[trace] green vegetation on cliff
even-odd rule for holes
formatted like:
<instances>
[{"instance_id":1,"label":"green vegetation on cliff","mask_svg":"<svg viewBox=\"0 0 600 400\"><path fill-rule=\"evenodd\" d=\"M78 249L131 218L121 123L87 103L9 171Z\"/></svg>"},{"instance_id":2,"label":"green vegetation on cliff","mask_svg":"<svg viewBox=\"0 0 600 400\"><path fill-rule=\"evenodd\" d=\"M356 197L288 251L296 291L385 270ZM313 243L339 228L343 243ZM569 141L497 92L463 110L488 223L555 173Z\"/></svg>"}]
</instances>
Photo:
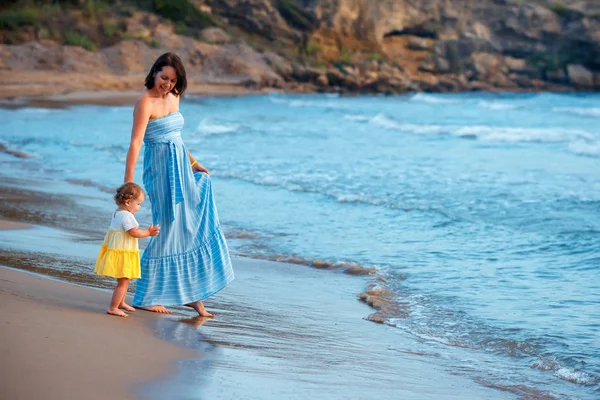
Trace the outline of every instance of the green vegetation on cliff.
<instances>
[{"instance_id":1,"label":"green vegetation on cliff","mask_svg":"<svg viewBox=\"0 0 600 400\"><path fill-rule=\"evenodd\" d=\"M174 23L176 32L197 38L201 29L220 25L213 16L200 10L189 0L39 0L13 0L0 4L0 42L14 44L31 40L50 39L66 45L80 46L92 51L102 47L109 46L121 40L132 39L142 40L151 46L156 47L156 39L149 36L143 29L143 23L135 29L131 25L129 20L138 10L156 14Z\"/></svg>"}]
</instances>

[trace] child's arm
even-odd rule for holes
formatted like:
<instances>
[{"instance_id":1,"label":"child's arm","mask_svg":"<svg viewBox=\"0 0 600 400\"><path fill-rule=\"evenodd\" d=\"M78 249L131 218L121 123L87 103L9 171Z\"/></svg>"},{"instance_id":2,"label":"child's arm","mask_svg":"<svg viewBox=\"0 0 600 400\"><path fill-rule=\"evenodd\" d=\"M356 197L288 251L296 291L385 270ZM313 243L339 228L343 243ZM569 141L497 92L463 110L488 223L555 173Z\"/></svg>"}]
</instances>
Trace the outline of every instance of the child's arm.
<instances>
[{"instance_id":1,"label":"child's arm","mask_svg":"<svg viewBox=\"0 0 600 400\"><path fill-rule=\"evenodd\" d=\"M139 228L133 228L127 231L130 236L137 238L143 238L151 236L156 236L158 235L160 230L160 226L158 225L151 225L148 229L144 230L140 230Z\"/></svg>"}]
</instances>

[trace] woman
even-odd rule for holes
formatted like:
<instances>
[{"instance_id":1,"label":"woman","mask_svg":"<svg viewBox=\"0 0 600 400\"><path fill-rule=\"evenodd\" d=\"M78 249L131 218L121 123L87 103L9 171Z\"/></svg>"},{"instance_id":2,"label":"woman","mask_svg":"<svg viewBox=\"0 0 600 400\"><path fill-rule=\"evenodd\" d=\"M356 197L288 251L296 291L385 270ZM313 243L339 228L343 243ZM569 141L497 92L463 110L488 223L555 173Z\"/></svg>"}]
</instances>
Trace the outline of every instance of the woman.
<instances>
[{"instance_id":1,"label":"woman","mask_svg":"<svg viewBox=\"0 0 600 400\"><path fill-rule=\"evenodd\" d=\"M160 313L172 313L163 306L185 305L196 310L200 316L215 317L205 309L201 300L223 289L234 277L228 250L219 222L208 171L185 149L180 133L184 123L179 107L180 98L187 86L186 73L180 58L171 52L158 57L145 80L146 89L135 105L130 147L127 155L124 182L133 182L135 168L142 142L145 143L143 177L143 182L152 206L153 224L160 225L161 234L150 239L141 260L141 279L137 282L133 306Z\"/></svg>"}]
</instances>

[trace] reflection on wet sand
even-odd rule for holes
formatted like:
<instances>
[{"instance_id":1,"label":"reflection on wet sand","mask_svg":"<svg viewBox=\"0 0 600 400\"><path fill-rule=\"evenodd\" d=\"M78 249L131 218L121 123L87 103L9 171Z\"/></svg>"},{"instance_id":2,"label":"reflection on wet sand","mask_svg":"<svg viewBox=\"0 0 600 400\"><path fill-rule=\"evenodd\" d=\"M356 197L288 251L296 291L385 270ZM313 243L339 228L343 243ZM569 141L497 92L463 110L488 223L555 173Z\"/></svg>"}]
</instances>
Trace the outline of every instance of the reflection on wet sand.
<instances>
[{"instance_id":1,"label":"reflection on wet sand","mask_svg":"<svg viewBox=\"0 0 600 400\"><path fill-rule=\"evenodd\" d=\"M213 371L215 360L218 356L218 347L210 343L200 328L210 318L200 317L182 317L166 316L162 318L156 318L151 321L151 326L159 338L170 341L184 347L195 351L195 357L178 362L177 372L168 379L149 384L138 388L138 392L145 398L160 400L181 398L196 399L200 398L196 393L200 389L208 384L207 375Z\"/></svg>"}]
</instances>

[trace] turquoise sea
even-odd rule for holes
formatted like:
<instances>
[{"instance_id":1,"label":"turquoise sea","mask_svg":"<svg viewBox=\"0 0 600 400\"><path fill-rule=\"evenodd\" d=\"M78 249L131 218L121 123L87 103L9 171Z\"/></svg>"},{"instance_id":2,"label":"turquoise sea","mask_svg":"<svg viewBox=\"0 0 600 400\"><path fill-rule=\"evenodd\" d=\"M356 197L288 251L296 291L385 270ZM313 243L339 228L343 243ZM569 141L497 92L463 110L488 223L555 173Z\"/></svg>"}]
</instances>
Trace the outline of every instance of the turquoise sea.
<instances>
[{"instance_id":1,"label":"turquoise sea","mask_svg":"<svg viewBox=\"0 0 600 400\"><path fill-rule=\"evenodd\" d=\"M257 258L282 259L298 263L297 268L310 268L310 264L328 267L331 277L354 264L377 271L357 278L393 293L394 307L385 315L386 323L414 342L414 351L436 356L436 364L485 386L499 388L529 399L596 399L600 397L600 100L599 94L413 94L394 97L278 94L229 98L185 98L180 108L186 123L182 136L189 149L212 173L220 215L233 253ZM0 144L32 156L26 160L0 153L3 174L15 178L69 181L109 215L113 208L110 191L121 183L132 120L132 107L76 106L65 109L1 109ZM149 222L149 207L143 207L141 222ZM362 320L368 315L356 315L357 323L378 324ZM141 183L141 161L135 179ZM107 228L97 226L99 236Z\"/></svg>"}]
</instances>

